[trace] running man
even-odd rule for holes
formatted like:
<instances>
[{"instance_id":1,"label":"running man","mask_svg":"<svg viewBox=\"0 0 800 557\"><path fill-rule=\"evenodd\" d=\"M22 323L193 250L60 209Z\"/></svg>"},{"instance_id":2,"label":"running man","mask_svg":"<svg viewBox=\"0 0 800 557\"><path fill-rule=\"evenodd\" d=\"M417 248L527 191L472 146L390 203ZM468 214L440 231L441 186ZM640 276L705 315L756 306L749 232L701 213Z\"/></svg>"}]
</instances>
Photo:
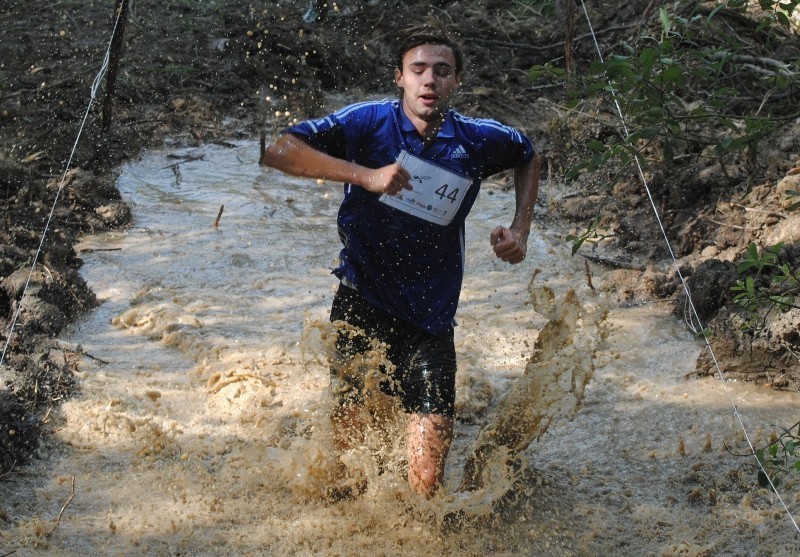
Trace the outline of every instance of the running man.
<instances>
[{"instance_id":1,"label":"running man","mask_svg":"<svg viewBox=\"0 0 800 557\"><path fill-rule=\"evenodd\" d=\"M539 183L540 159L529 139L515 129L493 120L468 118L449 107L462 82L464 66L461 47L438 22L431 20L407 28L400 38L394 75L400 99L362 102L341 109L321 119L302 122L291 127L262 153L260 163L292 175L344 183L344 193L337 220L342 247L339 266L332 273L341 281L332 304L330 320L363 331L363 338L340 332L337 345L341 357L332 363L331 385L338 400L332 417L336 447L348 449L364 424L364 378L341 370L374 339L387 344L392 375L380 385L385 393L398 397L407 417L408 484L418 493L430 498L440 485L453 434L456 362L454 342L455 317L464 273L464 224L484 178L513 168L517 207L509 226L497 226L488 238L497 258L514 265L524 260Z\"/></svg>"}]
</instances>

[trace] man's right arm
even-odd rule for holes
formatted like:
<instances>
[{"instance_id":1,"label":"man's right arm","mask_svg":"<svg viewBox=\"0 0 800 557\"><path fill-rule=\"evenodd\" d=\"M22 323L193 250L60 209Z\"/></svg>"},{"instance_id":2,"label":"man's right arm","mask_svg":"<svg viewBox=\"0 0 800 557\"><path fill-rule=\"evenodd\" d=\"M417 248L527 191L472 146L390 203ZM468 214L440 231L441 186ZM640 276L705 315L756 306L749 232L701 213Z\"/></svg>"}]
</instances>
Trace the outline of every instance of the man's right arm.
<instances>
[{"instance_id":1,"label":"man's right arm","mask_svg":"<svg viewBox=\"0 0 800 557\"><path fill-rule=\"evenodd\" d=\"M327 154L314 148L295 135L287 133L264 149L259 160L259 165L271 167L295 176L349 183L357 185L375 193L395 195L403 189L411 189L409 173L397 163L377 169L368 168Z\"/></svg>"}]
</instances>

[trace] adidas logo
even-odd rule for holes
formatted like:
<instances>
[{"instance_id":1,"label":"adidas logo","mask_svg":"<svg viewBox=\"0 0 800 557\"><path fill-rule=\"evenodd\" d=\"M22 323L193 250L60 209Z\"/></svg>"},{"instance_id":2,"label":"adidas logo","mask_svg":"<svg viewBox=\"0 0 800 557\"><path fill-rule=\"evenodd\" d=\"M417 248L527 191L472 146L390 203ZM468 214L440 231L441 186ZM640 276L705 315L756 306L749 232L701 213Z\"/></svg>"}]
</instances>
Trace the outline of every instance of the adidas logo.
<instances>
[{"instance_id":1,"label":"adidas logo","mask_svg":"<svg viewBox=\"0 0 800 557\"><path fill-rule=\"evenodd\" d=\"M460 159L469 158L469 154L466 151L463 146L459 144L451 151L450 156L451 159Z\"/></svg>"}]
</instances>

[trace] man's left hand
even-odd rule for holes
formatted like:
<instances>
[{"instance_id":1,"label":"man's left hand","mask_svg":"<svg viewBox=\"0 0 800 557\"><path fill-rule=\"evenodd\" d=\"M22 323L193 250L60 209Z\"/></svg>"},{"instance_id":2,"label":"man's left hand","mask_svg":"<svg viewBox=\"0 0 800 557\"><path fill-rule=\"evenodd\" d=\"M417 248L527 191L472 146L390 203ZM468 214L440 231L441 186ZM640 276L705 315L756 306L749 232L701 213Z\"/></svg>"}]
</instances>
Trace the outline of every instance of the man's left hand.
<instances>
[{"instance_id":1,"label":"man's left hand","mask_svg":"<svg viewBox=\"0 0 800 557\"><path fill-rule=\"evenodd\" d=\"M515 264L519 263L525 259L527 251L527 233L501 226L498 226L491 232L490 239L494 252L498 258L508 263Z\"/></svg>"}]
</instances>

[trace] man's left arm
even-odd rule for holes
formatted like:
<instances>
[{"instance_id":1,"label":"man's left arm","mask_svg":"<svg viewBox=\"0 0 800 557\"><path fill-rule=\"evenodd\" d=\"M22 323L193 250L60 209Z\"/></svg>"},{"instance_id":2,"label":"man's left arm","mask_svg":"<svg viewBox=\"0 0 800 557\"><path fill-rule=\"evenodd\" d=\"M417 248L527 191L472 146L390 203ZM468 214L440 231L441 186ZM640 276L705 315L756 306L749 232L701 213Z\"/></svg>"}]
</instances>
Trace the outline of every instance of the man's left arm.
<instances>
[{"instance_id":1,"label":"man's left arm","mask_svg":"<svg viewBox=\"0 0 800 557\"><path fill-rule=\"evenodd\" d=\"M498 226L491 232L490 241L497 258L512 264L518 263L525 259L527 251L527 239L530 231L534 208L538 195L541 161L540 155L536 152L530 160L514 169L514 178L516 197L516 208L513 220L509 227Z\"/></svg>"}]
</instances>

